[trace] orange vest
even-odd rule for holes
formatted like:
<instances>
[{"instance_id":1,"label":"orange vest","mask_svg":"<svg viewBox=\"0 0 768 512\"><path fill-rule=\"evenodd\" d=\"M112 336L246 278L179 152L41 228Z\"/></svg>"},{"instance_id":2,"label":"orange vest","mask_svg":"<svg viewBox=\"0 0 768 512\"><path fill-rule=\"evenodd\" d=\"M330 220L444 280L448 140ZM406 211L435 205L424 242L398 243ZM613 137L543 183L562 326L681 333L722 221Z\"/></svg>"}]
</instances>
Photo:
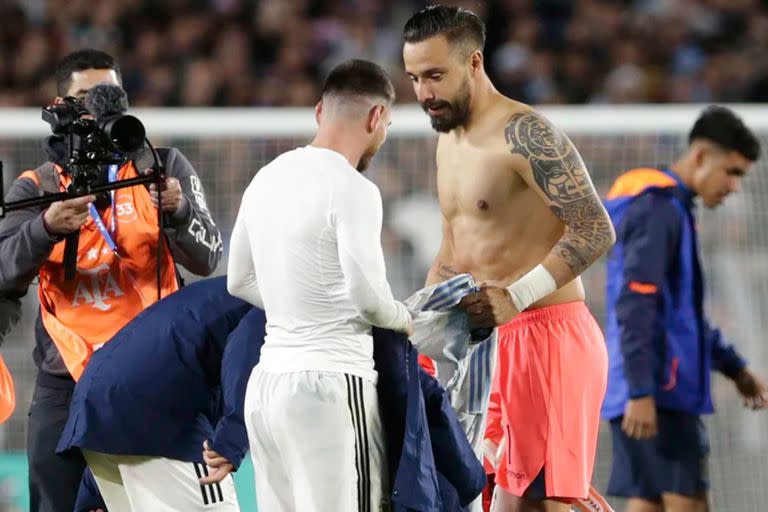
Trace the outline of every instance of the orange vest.
<instances>
[{"instance_id":1,"label":"orange vest","mask_svg":"<svg viewBox=\"0 0 768 512\"><path fill-rule=\"evenodd\" d=\"M16 403L14 382L10 373L6 366L2 355L0 355L0 424L4 423L12 414L14 412Z\"/></svg>"},{"instance_id":2,"label":"orange vest","mask_svg":"<svg viewBox=\"0 0 768 512\"><path fill-rule=\"evenodd\" d=\"M81 229L79 240L76 279L65 281L63 261L65 241L57 243L39 272L39 295L43 325L57 347L67 368L75 380L79 378L92 353L143 310L157 301L157 269L158 213L145 186L132 186L115 191L116 230L111 235L117 247L118 256L112 252L92 218L88 219ZM179 289L173 260L166 243L162 258L161 293L164 297ZM119 169L117 177L120 181L138 176L134 163L130 162ZM100 212L105 226L111 226L113 207ZM57 165L62 192L69 184L70 180ZM39 183L33 170L22 175Z\"/></svg>"}]
</instances>

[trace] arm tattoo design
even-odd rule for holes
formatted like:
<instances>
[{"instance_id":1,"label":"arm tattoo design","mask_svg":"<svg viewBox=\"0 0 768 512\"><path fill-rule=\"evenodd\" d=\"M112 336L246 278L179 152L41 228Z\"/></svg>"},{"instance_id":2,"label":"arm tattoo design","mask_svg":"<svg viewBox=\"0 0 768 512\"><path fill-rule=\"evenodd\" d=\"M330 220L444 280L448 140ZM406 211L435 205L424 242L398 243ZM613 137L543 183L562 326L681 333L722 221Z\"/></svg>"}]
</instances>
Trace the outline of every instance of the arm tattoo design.
<instances>
[{"instance_id":1,"label":"arm tattoo design","mask_svg":"<svg viewBox=\"0 0 768 512\"><path fill-rule=\"evenodd\" d=\"M580 155L567 137L544 118L534 112L515 113L510 119L505 131L505 138L511 152L523 156L532 167L534 181L547 197L550 209L566 224L565 234L555 246L553 252L563 259L575 276L579 275L612 245L613 237L612 226L595 190Z\"/></svg>"}]
</instances>

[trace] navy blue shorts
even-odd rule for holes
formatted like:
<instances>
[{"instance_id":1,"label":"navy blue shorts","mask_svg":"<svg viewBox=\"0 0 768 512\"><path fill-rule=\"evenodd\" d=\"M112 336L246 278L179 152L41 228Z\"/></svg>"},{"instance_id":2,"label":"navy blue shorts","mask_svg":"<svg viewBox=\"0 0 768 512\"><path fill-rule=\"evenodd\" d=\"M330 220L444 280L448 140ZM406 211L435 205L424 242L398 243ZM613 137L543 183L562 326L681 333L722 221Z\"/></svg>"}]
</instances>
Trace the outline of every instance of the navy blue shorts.
<instances>
[{"instance_id":1,"label":"navy blue shorts","mask_svg":"<svg viewBox=\"0 0 768 512\"><path fill-rule=\"evenodd\" d=\"M621 429L622 418L611 420L613 447L613 463L607 493L612 496L641 498L650 501L659 502L663 493L670 493L693 497L703 495L709 489L708 461L709 443L705 426L698 415L677 411L657 409L658 434L654 439L644 440L631 439Z\"/></svg>"}]
</instances>

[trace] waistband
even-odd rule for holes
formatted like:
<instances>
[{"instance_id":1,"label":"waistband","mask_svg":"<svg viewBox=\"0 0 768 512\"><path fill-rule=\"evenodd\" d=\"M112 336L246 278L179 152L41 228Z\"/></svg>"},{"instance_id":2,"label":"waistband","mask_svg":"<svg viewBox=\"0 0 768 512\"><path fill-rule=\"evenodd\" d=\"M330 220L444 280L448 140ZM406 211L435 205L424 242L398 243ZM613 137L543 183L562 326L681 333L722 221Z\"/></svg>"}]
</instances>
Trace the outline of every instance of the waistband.
<instances>
[{"instance_id":1,"label":"waistband","mask_svg":"<svg viewBox=\"0 0 768 512\"><path fill-rule=\"evenodd\" d=\"M543 323L552 321L565 320L591 314L584 301L567 302L524 311L502 327L515 328L538 323Z\"/></svg>"}]
</instances>

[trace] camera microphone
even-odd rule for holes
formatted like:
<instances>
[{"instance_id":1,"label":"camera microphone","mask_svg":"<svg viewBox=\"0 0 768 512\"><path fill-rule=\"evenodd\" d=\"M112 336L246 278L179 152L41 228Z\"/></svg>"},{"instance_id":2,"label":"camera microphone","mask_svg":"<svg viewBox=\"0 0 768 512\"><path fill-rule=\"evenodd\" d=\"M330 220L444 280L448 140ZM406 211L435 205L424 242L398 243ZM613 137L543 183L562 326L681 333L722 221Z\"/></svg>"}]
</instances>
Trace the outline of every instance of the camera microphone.
<instances>
[{"instance_id":1,"label":"camera microphone","mask_svg":"<svg viewBox=\"0 0 768 512\"><path fill-rule=\"evenodd\" d=\"M84 103L87 110L98 120L123 114L128 110L128 100L126 92L119 85L105 84L97 84L88 91L85 96Z\"/></svg>"},{"instance_id":2,"label":"camera microphone","mask_svg":"<svg viewBox=\"0 0 768 512\"><path fill-rule=\"evenodd\" d=\"M105 84L97 84L87 92L84 101L85 108L94 116L99 127L119 151L127 153L133 153L143 148L146 134L144 127L137 117L129 115L124 115L128 107L127 93L119 85Z\"/></svg>"}]
</instances>

